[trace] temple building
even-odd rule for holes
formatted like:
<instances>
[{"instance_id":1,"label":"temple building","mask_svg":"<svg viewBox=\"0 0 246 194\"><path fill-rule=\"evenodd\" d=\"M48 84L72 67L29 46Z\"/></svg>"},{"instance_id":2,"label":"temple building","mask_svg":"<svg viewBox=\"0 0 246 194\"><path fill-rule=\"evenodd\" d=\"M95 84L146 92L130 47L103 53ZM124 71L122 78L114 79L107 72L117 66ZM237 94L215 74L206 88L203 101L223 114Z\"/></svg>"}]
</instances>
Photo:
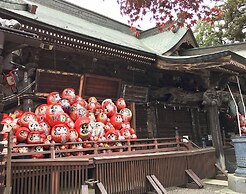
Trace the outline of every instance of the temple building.
<instances>
[{"instance_id":1,"label":"temple building","mask_svg":"<svg viewBox=\"0 0 246 194\"><path fill-rule=\"evenodd\" d=\"M0 85L0 112L11 112L18 108L28 111L34 111L38 104L45 102L46 96L53 91L61 92L65 88L74 88L77 94L86 99L94 95L99 101L108 98L116 100L121 96L127 101L134 115L131 124L135 130L138 138L155 138L174 137L177 130L181 136L185 136L199 146L214 146L216 151L216 158L222 169L225 169L223 145L234 134L238 134L237 122L231 119L231 107L232 99L228 88L228 84L237 101L240 99L237 81L239 77L243 97L246 92L246 42L240 43L209 47L199 47L191 29L179 28L169 31L164 29L161 33L157 28L142 31L137 29L133 31L126 25L104 16L61 0L32 0L28 1L16 0L6 0L0 2L0 63L1 80ZM6 83L6 76L11 73L14 83Z\"/></svg>"}]
</instances>

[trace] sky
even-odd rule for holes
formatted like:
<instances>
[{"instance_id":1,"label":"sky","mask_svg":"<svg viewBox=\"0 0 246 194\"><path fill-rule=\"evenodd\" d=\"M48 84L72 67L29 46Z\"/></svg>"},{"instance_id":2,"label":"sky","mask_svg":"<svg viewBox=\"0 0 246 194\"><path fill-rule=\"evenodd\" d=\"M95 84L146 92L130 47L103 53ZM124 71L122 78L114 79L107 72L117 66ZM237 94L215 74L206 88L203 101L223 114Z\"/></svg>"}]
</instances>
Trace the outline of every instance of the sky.
<instances>
[{"instance_id":1,"label":"sky","mask_svg":"<svg viewBox=\"0 0 246 194\"><path fill-rule=\"evenodd\" d=\"M120 8L116 0L64 0L69 2L87 9L91 10L95 12L103 15L128 25L127 18L128 17L123 17L120 13ZM141 23L140 24L140 29L145 30L151 28L155 26L155 23L151 23L148 18Z\"/></svg>"}]
</instances>

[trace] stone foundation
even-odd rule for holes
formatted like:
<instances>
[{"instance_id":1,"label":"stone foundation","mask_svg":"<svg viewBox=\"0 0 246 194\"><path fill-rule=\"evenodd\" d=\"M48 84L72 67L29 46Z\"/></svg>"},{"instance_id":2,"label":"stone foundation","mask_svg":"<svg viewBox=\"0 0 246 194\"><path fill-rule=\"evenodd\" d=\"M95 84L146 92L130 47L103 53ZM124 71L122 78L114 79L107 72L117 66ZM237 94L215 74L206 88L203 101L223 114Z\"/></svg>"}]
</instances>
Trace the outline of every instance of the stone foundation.
<instances>
[{"instance_id":1,"label":"stone foundation","mask_svg":"<svg viewBox=\"0 0 246 194\"><path fill-rule=\"evenodd\" d=\"M242 177L236 176L233 174L229 174L228 177L228 185L229 189L233 190L233 191L241 193L245 193L246 194L246 177Z\"/></svg>"}]
</instances>

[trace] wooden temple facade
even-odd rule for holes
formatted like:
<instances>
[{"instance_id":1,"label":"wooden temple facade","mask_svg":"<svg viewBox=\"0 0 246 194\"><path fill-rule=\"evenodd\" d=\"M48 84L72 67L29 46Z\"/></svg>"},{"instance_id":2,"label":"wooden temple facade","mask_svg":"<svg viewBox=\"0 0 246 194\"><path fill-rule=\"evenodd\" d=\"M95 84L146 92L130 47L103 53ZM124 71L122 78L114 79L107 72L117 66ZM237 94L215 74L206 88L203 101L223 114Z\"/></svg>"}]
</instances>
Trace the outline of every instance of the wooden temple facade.
<instances>
[{"instance_id":1,"label":"wooden temple facade","mask_svg":"<svg viewBox=\"0 0 246 194\"><path fill-rule=\"evenodd\" d=\"M0 113L11 112L18 108L28 111L34 111L37 105L45 102L47 94L53 91L61 92L64 88L71 87L83 98L94 96L100 100L110 98L115 100L120 97L125 98L134 114L132 122L139 139L166 138L174 138L178 130L179 135L187 137L201 147L205 145L214 147L215 149L201 150L204 166L199 166L200 155L186 152L179 155L153 155L149 154L145 158L141 155L132 155L130 159L122 156L120 165L116 166L116 158L107 158L108 167L102 157L94 158L94 178L104 184L109 193L144 193L149 189L145 184L147 175L154 173L164 186L181 185L188 181L184 171L191 168L202 178L215 176L213 161L207 162L207 157L216 159L221 168L225 170L223 147L224 137L228 134L238 132L235 122L230 121L227 116L231 99L227 87L229 83L234 93L238 93L235 76L240 78L242 93L246 93L245 81L246 65L246 44L242 43L208 48L199 48L191 30L182 28L169 31L158 32L156 28L141 32L137 38L128 26L103 16L76 6L65 1L49 0L15 1L0 1L0 18L10 21L12 18L20 23L13 26L0 26ZM87 171L90 161L82 158L72 161L59 161L66 166L60 167L55 166L56 160L49 161L50 169L44 162L36 161L32 163L31 168L36 169L42 176L38 180L44 188L38 188L28 177L23 181L24 185L18 181L20 166L25 165L24 169L30 168L25 161L13 161L14 177L12 182L19 191L13 189L13 193L33 193L39 189L41 193L52 187L53 181L65 184L67 189L72 186L71 180L68 184L65 179L56 179L58 174L52 173L47 181L45 173L62 172L64 176L73 177L68 171L80 169L73 180L80 183L85 182L90 175L81 173ZM7 87L3 75L16 68L17 85L13 88ZM115 173L119 167L133 170L128 170L127 179L132 181L130 185L123 178L125 171L121 171L118 179L114 179ZM164 174L156 166L160 165L164 162L170 170ZM182 170L175 171L172 162L176 165L183 164ZM145 170L133 171L140 165L149 166ZM53 188L45 193L60 193L58 188ZM168 180L168 172L179 178ZM30 191L25 190L25 184L33 185ZM110 181L115 181L116 186L109 185ZM37 176L28 171L30 177ZM108 181L104 175L109 172ZM66 167L67 162L72 165Z\"/></svg>"}]
</instances>

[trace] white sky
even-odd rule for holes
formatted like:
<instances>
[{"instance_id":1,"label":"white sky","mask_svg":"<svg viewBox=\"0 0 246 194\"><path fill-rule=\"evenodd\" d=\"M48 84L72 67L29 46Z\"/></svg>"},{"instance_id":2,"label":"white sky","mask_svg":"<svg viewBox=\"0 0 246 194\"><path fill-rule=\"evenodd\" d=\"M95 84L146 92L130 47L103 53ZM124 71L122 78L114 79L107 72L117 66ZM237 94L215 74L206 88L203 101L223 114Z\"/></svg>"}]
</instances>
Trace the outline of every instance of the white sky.
<instances>
[{"instance_id":1,"label":"white sky","mask_svg":"<svg viewBox=\"0 0 246 194\"><path fill-rule=\"evenodd\" d=\"M106 16L113 19L128 25L127 18L120 15L120 8L118 4L117 5L117 0L64 0L74 4L93 11ZM155 23L151 23L148 18L141 23L140 24L140 29L145 30L151 28L155 26Z\"/></svg>"}]
</instances>

